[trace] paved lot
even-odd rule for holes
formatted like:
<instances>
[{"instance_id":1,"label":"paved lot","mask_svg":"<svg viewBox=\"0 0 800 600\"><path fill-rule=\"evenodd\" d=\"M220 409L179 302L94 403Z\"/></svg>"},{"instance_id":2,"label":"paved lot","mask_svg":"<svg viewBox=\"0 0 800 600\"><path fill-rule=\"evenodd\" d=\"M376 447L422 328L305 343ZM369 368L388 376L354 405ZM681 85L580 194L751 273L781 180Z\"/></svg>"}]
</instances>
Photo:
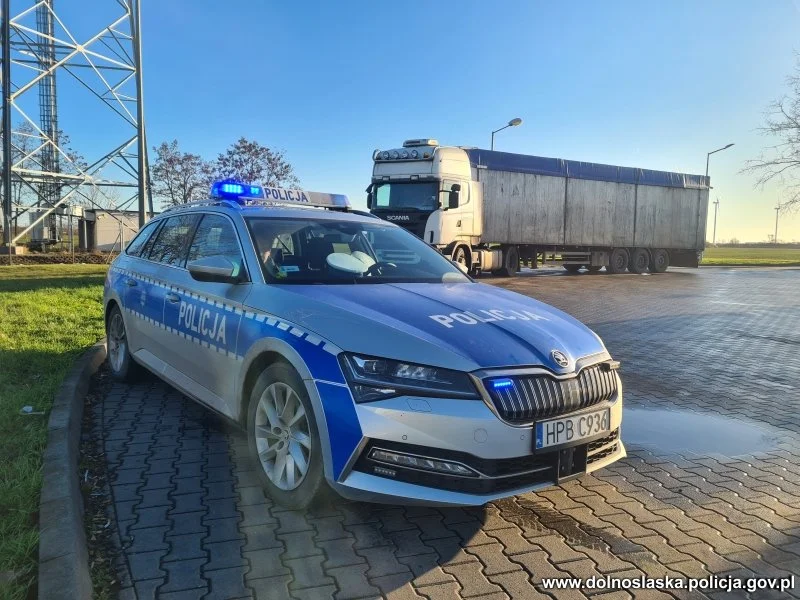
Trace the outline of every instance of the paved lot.
<instances>
[{"instance_id":1,"label":"paved lot","mask_svg":"<svg viewBox=\"0 0 800 600\"><path fill-rule=\"evenodd\" d=\"M625 591L590 590L541 593L542 577L606 575L629 577L783 576L800 573L800 297L800 270L703 269L671 272L662 276L542 275L492 282L552 303L585 321L603 337L612 354L622 361L627 411L622 431L630 457L597 474L536 494L521 496L473 509L404 508L339 502L312 513L294 513L275 506L261 493L242 435L151 377L134 386L112 385L96 410L96 435L103 437L123 553L119 563L123 598L373 598L584 598L585 594L606 600L632 597ZM670 597L657 591L636 591L636 598ZM777 592L756 592L752 597L786 597Z\"/></svg>"}]
</instances>

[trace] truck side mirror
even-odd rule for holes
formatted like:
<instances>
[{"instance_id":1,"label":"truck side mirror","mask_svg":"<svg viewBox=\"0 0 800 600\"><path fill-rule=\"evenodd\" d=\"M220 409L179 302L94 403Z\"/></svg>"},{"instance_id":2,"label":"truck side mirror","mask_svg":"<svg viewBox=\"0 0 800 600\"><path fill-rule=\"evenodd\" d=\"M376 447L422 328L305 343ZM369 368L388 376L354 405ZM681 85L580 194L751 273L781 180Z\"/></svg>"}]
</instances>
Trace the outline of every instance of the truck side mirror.
<instances>
[{"instance_id":1,"label":"truck side mirror","mask_svg":"<svg viewBox=\"0 0 800 600\"><path fill-rule=\"evenodd\" d=\"M375 185L371 184L366 188L367 198L367 208L370 209L372 208L373 200L373 192L374 186Z\"/></svg>"},{"instance_id":2,"label":"truck side mirror","mask_svg":"<svg viewBox=\"0 0 800 600\"><path fill-rule=\"evenodd\" d=\"M448 195L448 208L451 209L457 208L459 205L461 185L456 183L452 185Z\"/></svg>"}]
</instances>

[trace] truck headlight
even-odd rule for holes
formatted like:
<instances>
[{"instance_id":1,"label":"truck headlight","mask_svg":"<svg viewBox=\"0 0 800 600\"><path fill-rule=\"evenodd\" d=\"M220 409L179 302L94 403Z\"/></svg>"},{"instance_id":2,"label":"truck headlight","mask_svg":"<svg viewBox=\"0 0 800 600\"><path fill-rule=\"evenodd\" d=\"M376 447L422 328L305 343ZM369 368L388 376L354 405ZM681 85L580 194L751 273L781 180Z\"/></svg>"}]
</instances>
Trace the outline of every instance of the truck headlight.
<instances>
[{"instance_id":1,"label":"truck headlight","mask_svg":"<svg viewBox=\"0 0 800 600\"><path fill-rule=\"evenodd\" d=\"M428 396L476 399L480 397L468 375L462 372L400 361L352 354L343 354L340 359L356 402L368 402L380 400L400 395Z\"/></svg>"}]
</instances>

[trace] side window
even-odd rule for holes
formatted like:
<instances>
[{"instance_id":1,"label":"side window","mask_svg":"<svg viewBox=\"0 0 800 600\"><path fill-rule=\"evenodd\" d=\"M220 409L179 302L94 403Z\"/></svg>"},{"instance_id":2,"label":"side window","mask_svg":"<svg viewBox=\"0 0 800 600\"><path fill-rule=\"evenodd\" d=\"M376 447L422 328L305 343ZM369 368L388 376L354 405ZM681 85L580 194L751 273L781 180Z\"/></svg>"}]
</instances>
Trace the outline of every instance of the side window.
<instances>
[{"instance_id":1,"label":"side window","mask_svg":"<svg viewBox=\"0 0 800 600\"><path fill-rule=\"evenodd\" d=\"M189 250L187 262L191 262L195 260L212 256L224 256L232 260L242 260L238 239L231 223L228 219L219 215L205 215L199 225Z\"/></svg>"},{"instance_id":2,"label":"side window","mask_svg":"<svg viewBox=\"0 0 800 600\"><path fill-rule=\"evenodd\" d=\"M382 208L389 207L390 203L390 185L384 184L377 187L375 198L375 205Z\"/></svg>"},{"instance_id":3,"label":"side window","mask_svg":"<svg viewBox=\"0 0 800 600\"><path fill-rule=\"evenodd\" d=\"M447 206L449 196L448 193L451 189L452 185L458 183L461 185L459 202L459 206L465 206L469 201L469 190L470 186L468 182L463 182L444 179L442 182L442 189L443 191L441 201L443 206Z\"/></svg>"},{"instance_id":4,"label":"side window","mask_svg":"<svg viewBox=\"0 0 800 600\"><path fill-rule=\"evenodd\" d=\"M129 256L140 256L140 253L145 246L146 242L150 239L160 223L160 221L152 222L146 225L134 238L128 245L125 251Z\"/></svg>"},{"instance_id":5,"label":"side window","mask_svg":"<svg viewBox=\"0 0 800 600\"><path fill-rule=\"evenodd\" d=\"M189 241L189 237L199 216L193 214L169 217L158 232L157 237L148 254L150 260L170 265L180 266L183 262Z\"/></svg>"}]
</instances>

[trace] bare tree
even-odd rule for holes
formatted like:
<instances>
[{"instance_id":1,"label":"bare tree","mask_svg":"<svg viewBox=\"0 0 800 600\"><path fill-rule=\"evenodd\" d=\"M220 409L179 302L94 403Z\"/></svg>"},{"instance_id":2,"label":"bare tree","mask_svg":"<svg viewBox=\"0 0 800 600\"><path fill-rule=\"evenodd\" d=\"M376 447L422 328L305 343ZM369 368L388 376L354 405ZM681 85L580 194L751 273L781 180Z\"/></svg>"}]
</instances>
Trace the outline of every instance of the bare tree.
<instances>
[{"instance_id":1,"label":"bare tree","mask_svg":"<svg viewBox=\"0 0 800 600\"><path fill-rule=\"evenodd\" d=\"M154 148L156 159L152 166L151 173L154 195L165 202L169 206L187 203L207 197L211 176L211 164L195 154L183 152L179 149L177 139L170 142L164 142Z\"/></svg>"},{"instance_id":2,"label":"bare tree","mask_svg":"<svg viewBox=\"0 0 800 600\"><path fill-rule=\"evenodd\" d=\"M248 183L259 183L266 186L283 187L291 187L300 185L292 166L281 151L271 149L253 140L242 137L229 147L225 153L219 155L214 165L214 170L217 178L229 178Z\"/></svg>"},{"instance_id":3,"label":"bare tree","mask_svg":"<svg viewBox=\"0 0 800 600\"><path fill-rule=\"evenodd\" d=\"M782 203L783 211L800 207L800 57L799 55L794 74L787 78L788 92L770 105L765 115L765 124L759 130L762 134L776 139L775 144L764 149L758 159L747 161L743 172L757 174L757 186L762 186L771 181L776 181L785 186L788 198Z\"/></svg>"}]
</instances>

